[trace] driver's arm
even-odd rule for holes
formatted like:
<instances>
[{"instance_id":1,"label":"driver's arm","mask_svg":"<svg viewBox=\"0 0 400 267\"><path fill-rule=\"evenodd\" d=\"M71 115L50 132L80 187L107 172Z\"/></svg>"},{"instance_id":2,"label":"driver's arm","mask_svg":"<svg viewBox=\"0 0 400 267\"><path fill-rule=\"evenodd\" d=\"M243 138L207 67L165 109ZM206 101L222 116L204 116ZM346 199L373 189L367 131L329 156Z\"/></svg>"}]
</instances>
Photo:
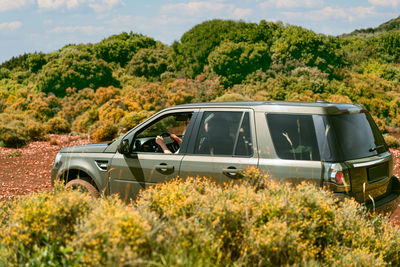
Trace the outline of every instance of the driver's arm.
<instances>
[{"instance_id":1,"label":"driver's arm","mask_svg":"<svg viewBox=\"0 0 400 267\"><path fill-rule=\"evenodd\" d=\"M164 153L167 153L172 154L172 153L167 147L164 142L164 141L163 137L159 136L157 136L155 142L160 146Z\"/></svg>"},{"instance_id":2,"label":"driver's arm","mask_svg":"<svg viewBox=\"0 0 400 267\"><path fill-rule=\"evenodd\" d=\"M176 135L175 134L171 134L170 136L171 140L176 141L181 147L182 143L182 139Z\"/></svg>"}]
</instances>

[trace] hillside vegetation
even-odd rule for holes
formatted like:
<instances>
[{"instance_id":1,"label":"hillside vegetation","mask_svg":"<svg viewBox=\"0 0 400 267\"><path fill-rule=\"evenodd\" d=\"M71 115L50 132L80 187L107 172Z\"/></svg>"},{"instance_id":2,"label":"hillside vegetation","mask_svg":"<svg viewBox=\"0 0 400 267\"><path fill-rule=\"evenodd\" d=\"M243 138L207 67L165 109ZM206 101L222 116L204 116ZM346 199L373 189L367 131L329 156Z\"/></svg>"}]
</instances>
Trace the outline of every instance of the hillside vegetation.
<instances>
[{"instance_id":1,"label":"hillside vegetation","mask_svg":"<svg viewBox=\"0 0 400 267\"><path fill-rule=\"evenodd\" d=\"M26 54L11 59L0 65L0 145L19 147L32 140L42 139L46 133L61 133L78 132L89 133L95 141L109 140L117 136L155 112L165 107L185 103L211 101L272 100L314 101L318 99L336 102L351 102L364 104L373 115L382 130L392 127L400 127L400 32L390 30L366 37L354 35L336 37L321 35L300 27L262 21L258 23L246 23L241 21L213 20L194 26L170 47L152 38L131 32L114 35L95 44L67 45L55 52Z\"/></svg>"},{"instance_id":2,"label":"hillside vegetation","mask_svg":"<svg viewBox=\"0 0 400 267\"><path fill-rule=\"evenodd\" d=\"M369 215L362 206L352 200L336 203L331 193L309 184L302 184L295 187L274 182L254 169L247 169L244 181L231 185L219 186L208 180L188 179L184 181L173 180L165 184L160 184L141 193L137 202L127 206L114 197L104 198L95 200L86 195L64 189L62 185L56 186L53 191L26 196L12 201L0 202L0 265L5 266L284 266L288 265L303 266L398 266L400 262L400 230L382 217Z\"/></svg>"}]
</instances>

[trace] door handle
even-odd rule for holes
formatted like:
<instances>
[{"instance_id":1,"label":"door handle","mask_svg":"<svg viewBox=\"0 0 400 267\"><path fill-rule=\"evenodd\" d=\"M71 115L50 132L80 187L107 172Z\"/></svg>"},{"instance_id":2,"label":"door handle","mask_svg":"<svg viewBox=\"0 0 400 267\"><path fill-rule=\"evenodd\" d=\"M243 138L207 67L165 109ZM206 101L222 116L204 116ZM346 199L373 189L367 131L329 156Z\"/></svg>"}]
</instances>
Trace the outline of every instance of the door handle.
<instances>
[{"instance_id":1,"label":"door handle","mask_svg":"<svg viewBox=\"0 0 400 267\"><path fill-rule=\"evenodd\" d=\"M243 175L239 172L243 171L240 169L236 169L236 167L230 166L232 167L224 168L222 170L223 174L229 177L229 178L238 179L243 177Z\"/></svg>"},{"instance_id":2,"label":"door handle","mask_svg":"<svg viewBox=\"0 0 400 267\"><path fill-rule=\"evenodd\" d=\"M155 166L155 169L159 172L163 174L169 174L173 173L174 169L174 166L171 165L167 165L166 163L162 163L160 164Z\"/></svg>"}]
</instances>

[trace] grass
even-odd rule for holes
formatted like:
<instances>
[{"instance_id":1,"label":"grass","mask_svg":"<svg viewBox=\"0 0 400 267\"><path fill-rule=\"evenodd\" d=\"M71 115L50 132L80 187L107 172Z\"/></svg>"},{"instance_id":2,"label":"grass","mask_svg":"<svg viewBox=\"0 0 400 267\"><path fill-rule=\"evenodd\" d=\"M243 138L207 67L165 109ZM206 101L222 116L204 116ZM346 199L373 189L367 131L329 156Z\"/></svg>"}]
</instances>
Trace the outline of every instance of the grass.
<instances>
[{"instance_id":1,"label":"grass","mask_svg":"<svg viewBox=\"0 0 400 267\"><path fill-rule=\"evenodd\" d=\"M23 154L19 151L17 151L6 155L6 158L10 158L19 157Z\"/></svg>"}]
</instances>

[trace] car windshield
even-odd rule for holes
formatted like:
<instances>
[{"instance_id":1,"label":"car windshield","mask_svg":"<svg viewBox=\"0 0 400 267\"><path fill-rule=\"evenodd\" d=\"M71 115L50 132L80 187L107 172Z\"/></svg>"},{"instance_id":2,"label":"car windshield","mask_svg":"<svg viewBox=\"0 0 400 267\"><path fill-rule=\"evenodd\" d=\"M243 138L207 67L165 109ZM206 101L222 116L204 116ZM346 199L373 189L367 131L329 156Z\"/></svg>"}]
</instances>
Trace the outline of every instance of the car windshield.
<instances>
[{"instance_id":1,"label":"car windshield","mask_svg":"<svg viewBox=\"0 0 400 267\"><path fill-rule=\"evenodd\" d=\"M355 114L329 115L322 116L320 115L313 115L314 119L319 146L322 159L326 161L343 161L373 156L388 150L383 138L371 116L367 113L357 113Z\"/></svg>"}]
</instances>

